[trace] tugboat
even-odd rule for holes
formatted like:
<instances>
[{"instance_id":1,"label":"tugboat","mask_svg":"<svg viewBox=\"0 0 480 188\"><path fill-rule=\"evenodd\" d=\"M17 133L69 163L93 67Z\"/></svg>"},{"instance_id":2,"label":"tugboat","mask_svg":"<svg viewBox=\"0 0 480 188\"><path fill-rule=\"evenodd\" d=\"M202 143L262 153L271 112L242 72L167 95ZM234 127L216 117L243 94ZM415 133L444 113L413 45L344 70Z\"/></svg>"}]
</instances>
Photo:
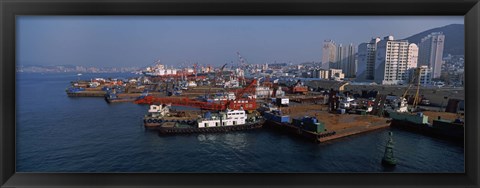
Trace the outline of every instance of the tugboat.
<instances>
[{"instance_id":1,"label":"tugboat","mask_svg":"<svg viewBox=\"0 0 480 188\"><path fill-rule=\"evenodd\" d=\"M385 151L384 155L382 159L382 165L387 166L396 166L397 162L393 155L393 148L394 148L392 135L394 134L391 132L389 132L389 139L385 147Z\"/></svg>"}]
</instances>

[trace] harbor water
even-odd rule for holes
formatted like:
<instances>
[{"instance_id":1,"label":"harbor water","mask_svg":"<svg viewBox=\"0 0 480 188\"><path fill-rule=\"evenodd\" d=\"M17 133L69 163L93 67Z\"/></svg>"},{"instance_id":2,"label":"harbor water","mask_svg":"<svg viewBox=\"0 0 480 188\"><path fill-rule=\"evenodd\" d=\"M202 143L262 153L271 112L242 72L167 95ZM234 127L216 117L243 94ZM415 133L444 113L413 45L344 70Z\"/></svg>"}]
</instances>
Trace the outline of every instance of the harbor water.
<instances>
[{"instance_id":1,"label":"harbor water","mask_svg":"<svg viewBox=\"0 0 480 188\"><path fill-rule=\"evenodd\" d=\"M454 143L396 129L386 129L340 139L320 144L315 144L299 138L265 129L241 132L168 136L160 136L157 132L144 130L142 117L147 113L148 106L125 103L109 104L102 98L67 97L65 90L69 85L70 81L83 80L100 77L111 78L136 76L129 74L85 74L78 76L72 73L52 74L26 73L17 73L16 108L16 172L23 172L381 172L386 171L395 172L443 173L450 172L459 173L464 172L464 148ZM397 167L386 169L381 165L389 130L393 132L394 148L394 155L397 161Z\"/></svg>"}]
</instances>

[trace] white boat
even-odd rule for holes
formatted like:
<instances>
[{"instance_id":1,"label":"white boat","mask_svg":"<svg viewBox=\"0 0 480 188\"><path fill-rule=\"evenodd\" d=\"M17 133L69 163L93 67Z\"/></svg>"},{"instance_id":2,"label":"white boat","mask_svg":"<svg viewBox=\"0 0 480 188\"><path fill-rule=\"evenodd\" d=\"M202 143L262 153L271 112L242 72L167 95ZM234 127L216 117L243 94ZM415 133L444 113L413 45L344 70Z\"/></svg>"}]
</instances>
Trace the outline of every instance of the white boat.
<instances>
[{"instance_id":1,"label":"white boat","mask_svg":"<svg viewBox=\"0 0 480 188\"><path fill-rule=\"evenodd\" d=\"M243 110L228 110L228 108L226 112L221 112L217 114L209 116L207 114L205 118L200 118L197 122L198 128L218 127L221 126L228 126L245 125L246 123L247 116L245 111Z\"/></svg>"}]
</instances>

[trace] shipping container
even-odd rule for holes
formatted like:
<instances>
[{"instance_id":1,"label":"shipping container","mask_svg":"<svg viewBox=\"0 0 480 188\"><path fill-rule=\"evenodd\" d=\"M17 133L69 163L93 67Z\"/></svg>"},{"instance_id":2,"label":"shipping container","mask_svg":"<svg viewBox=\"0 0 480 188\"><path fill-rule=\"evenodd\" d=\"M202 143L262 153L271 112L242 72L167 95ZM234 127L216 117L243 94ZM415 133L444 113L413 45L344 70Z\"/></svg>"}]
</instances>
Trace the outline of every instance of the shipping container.
<instances>
[{"instance_id":1,"label":"shipping container","mask_svg":"<svg viewBox=\"0 0 480 188\"><path fill-rule=\"evenodd\" d=\"M301 128L301 129L317 133L321 133L326 131L324 123L317 121L319 120L313 117L304 117L300 120L301 119L293 119L293 125Z\"/></svg>"},{"instance_id":2,"label":"shipping container","mask_svg":"<svg viewBox=\"0 0 480 188\"><path fill-rule=\"evenodd\" d=\"M266 112L264 115L265 119L267 120L276 121L274 122L288 123L290 121L290 117L289 116L285 116L274 114L273 114L270 112Z\"/></svg>"}]
</instances>

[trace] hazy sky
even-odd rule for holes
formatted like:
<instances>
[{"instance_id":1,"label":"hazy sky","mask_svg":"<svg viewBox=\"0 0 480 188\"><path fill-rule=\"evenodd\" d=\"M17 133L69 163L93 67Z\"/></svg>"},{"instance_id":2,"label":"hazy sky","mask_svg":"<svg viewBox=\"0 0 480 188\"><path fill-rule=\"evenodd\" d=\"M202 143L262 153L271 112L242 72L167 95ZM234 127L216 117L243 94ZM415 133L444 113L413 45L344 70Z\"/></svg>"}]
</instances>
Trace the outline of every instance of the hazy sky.
<instances>
[{"instance_id":1,"label":"hazy sky","mask_svg":"<svg viewBox=\"0 0 480 188\"><path fill-rule=\"evenodd\" d=\"M352 43L356 45L360 43L369 41L372 37L383 37L387 35L392 35L398 40L426 30L455 23L464 24L464 16L326 16L284 16L280 17L264 16L240 16L236 17L200 16L94 16L18 16L17 21L17 64L22 65L63 65L67 64L106 67L123 67L152 65L158 58L165 65L179 65L191 63L218 65L226 63L238 63L237 50L250 63L281 63L285 62L300 63L310 61L320 62L322 54L322 44L325 39L331 39L338 43L347 44Z\"/></svg>"}]
</instances>

